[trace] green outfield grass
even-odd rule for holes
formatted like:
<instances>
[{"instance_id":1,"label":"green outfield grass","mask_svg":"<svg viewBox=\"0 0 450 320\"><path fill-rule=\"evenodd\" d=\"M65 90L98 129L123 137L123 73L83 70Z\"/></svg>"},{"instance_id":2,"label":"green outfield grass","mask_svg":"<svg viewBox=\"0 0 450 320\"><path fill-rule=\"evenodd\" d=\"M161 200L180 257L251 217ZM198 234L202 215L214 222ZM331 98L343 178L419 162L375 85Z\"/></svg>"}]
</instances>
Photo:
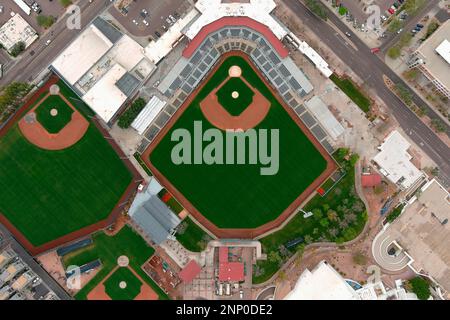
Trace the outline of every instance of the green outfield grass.
<instances>
[{"instance_id":1,"label":"green outfield grass","mask_svg":"<svg viewBox=\"0 0 450 320\"><path fill-rule=\"evenodd\" d=\"M122 267L120 267L103 283L105 287L105 291L112 300L132 300L140 293L142 284L140 280L134 275L130 269ZM122 281L126 283L126 287L121 289L120 284Z\"/></svg>"},{"instance_id":2,"label":"green outfield grass","mask_svg":"<svg viewBox=\"0 0 450 320\"><path fill-rule=\"evenodd\" d=\"M0 207L0 211L34 246L38 246L62 236L107 218L117 203L131 181L132 176L122 161L94 125L90 125L84 137L77 143L71 147L60 151L49 151L38 148L23 137L16 123L0 140ZM76 99L75 95L60 82L61 92L69 99Z\"/></svg>"},{"instance_id":3,"label":"green outfield grass","mask_svg":"<svg viewBox=\"0 0 450 320\"><path fill-rule=\"evenodd\" d=\"M71 120L73 109L65 103L65 101L58 95L50 95L43 102L39 107L35 110L38 122L50 133L55 134L61 131ZM52 108L57 110L57 115L52 117L51 113Z\"/></svg>"},{"instance_id":4,"label":"green outfield grass","mask_svg":"<svg viewBox=\"0 0 450 320\"><path fill-rule=\"evenodd\" d=\"M153 164L196 208L202 214L217 226L223 228L252 228L260 226L275 219L325 170L327 165L326 161L312 143L283 108L253 69L242 57L233 56L226 59L201 90L168 133L156 147L150 155L150 159ZM271 108L266 118L255 129L279 129L280 144L279 157L279 172L275 175L263 177L260 173L261 165L175 165L171 160L171 150L176 143L171 141L171 133L178 128L185 128L193 132L193 121L202 121L203 130L213 127L204 117L199 107L199 103L228 76L228 68L233 65L239 65L243 72L243 76L250 84L261 92L271 103Z\"/></svg>"},{"instance_id":5,"label":"green outfield grass","mask_svg":"<svg viewBox=\"0 0 450 320\"><path fill-rule=\"evenodd\" d=\"M100 259L102 266L100 271L76 294L75 298L82 300L86 299L88 293L100 283L117 265L118 256L125 255L129 258L129 265L147 284L153 288L158 295L160 299L168 299L168 297L147 275L140 267L154 254L154 249L148 245L143 239L128 226L124 226L117 234L111 237L107 235L103 232L99 232L93 235L93 245L78 250L63 257L63 263L66 268L71 265L81 266L95 260Z\"/></svg>"}]
</instances>

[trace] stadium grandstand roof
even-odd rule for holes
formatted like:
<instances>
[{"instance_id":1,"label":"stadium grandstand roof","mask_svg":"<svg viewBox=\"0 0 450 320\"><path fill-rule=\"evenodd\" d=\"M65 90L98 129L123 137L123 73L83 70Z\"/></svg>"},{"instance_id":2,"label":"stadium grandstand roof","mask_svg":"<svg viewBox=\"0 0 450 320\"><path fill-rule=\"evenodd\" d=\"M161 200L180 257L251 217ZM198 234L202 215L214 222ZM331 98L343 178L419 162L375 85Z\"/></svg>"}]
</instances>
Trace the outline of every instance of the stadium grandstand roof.
<instances>
[{"instance_id":1,"label":"stadium grandstand roof","mask_svg":"<svg viewBox=\"0 0 450 320\"><path fill-rule=\"evenodd\" d=\"M132 121L131 127L138 131L139 134L143 134L148 127L154 120L158 114L159 114L166 104L166 102L161 100L156 96L153 96L144 108L139 114L133 122Z\"/></svg>"},{"instance_id":2,"label":"stadium grandstand roof","mask_svg":"<svg viewBox=\"0 0 450 320\"><path fill-rule=\"evenodd\" d=\"M330 111L325 103L318 97L314 95L309 101L305 102L305 105L311 112L319 121L327 133L335 140L344 133L345 129L338 121Z\"/></svg>"},{"instance_id":3,"label":"stadium grandstand roof","mask_svg":"<svg viewBox=\"0 0 450 320\"><path fill-rule=\"evenodd\" d=\"M189 39L194 39L203 27L211 23L224 17L247 17L264 25L279 39L282 39L287 33L286 28L279 23L270 13L275 9L276 5L275 1L271 0L251 0L244 2L241 1L225 2L221 0L199 0L195 5L196 9L201 12L201 16L188 27L184 32Z\"/></svg>"},{"instance_id":4,"label":"stadium grandstand roof","mask_svg":"<svg viewBox=\"0 0 450 320\"><path fill-rule=\"evenodd\" d=\"M170 236L181 221L178 216L173 213L158 197L157 195L153 195L138 208L132 212L129 212L131 218L145 234L149 237L158 245L164 241Z\"/></svg>"},{"instance_id":5,"label":"stadium grandstand roof","mask_svg":"<svg viewBox=\"0 0 450 320\"><path fill-rule=\"evenodd\" d=\"M260 33L269 41L272 46L282 58L287 57L289 53L270 27L248 17L223 17L202 26L201 30L199 30L188 45L183 52L183 57L189 57L195 52L198 47L209 34L222 28L229 26L244 26L254 30Z\"/></svg>"}]
</instances>

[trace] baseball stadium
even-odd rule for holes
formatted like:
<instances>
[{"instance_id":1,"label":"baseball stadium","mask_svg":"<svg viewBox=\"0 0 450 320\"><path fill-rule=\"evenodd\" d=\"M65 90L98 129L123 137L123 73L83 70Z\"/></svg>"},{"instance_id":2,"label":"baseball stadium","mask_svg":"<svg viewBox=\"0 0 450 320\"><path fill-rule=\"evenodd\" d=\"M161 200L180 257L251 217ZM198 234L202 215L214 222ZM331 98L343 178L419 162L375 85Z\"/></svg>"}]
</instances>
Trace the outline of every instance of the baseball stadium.
<instances>
[{"instance_id":1,"label":"baseball stadium","mask_svg":"<svg viewBox=\"0 0 450 320\"><path fill-rule=\"evenodd\" d=\"M0 195L0 221L8 227L19 241L34 255L78 238L110 225L120 213L124 204L134 191L141 180L140 176L131 164L126 161L121 150L112 140L106 130L102 127L89 109L59 78L53 76L34 93L0 132L0 160L2 164L0 168L0 187L3 191Z\"/></svg>"},{"instance_id":2,"label":"baseball stadium","mask_svg":"<svg viewBox=\"0 0 450 320\"><path fill-rule=\"evenodd\" d=\"M145 136L149 144L142 144L142 158L154 175L189 212L200 223L216 236L222 238L255 238L280 226L304 203L335 170L337 166L329 153L330 149L324 133L309 129L308 120L301 117L303 106L297 101L312 91L312 85L288 56L288 52L282 43L267 26L248 17L223 17L202 27L184 50L183 56L157 88L173 101L170 107L177 111L158 128L150 127ZM182 129L195 136L194 123L201 123L203 130L218 129L225 133L231 130L241 130L242 136L249 130L279 130L279 169L274 175L261 175L259 166L247 163L229 165L220 163L208 164L175 164L170 156L176 144L173 138L175 131Z\"/></svg>"}]
</instances>

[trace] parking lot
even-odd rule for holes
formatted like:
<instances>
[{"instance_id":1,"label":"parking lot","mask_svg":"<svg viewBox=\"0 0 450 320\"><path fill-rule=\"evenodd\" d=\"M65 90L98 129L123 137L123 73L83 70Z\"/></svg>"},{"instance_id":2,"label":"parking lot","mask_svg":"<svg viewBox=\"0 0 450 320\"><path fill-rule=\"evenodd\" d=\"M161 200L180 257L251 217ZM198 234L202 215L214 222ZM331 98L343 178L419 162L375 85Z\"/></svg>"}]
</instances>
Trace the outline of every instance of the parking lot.
<instances>
[{"instance_id":1,"label":"parking lot","mask_svg":"<svg viewBox=\"0 0 450 320\"><path fill-rule=\"evenodd\" d=\"M156 32L161 35L177 20L187 12L191 5L187 0L168 0L164 1L156 0L142 0L138 2L133 2L127 7L120 11L115 6L110 8L109 13L132 35L138 37L146 37L157 38ZM168 18L172 15L172 19Z\"/></svg>"},{"instance_id":2,"label":"parking lot","mask_svg":"<svg viewBox=\"0 0 450 320\"><path fill-rule=\"evenodd\" d=\"M361 24L365 24L368 16L365 12L368 6L362 2L351 0L341 0L342 5L346 7L357 23ZM373 0L373 4L380 7L380 15L384 15L387 9L392 6L394 0Z\"/></svg>"},{"instance_id":3,"label":"parking lot","mask_svg":"<svg viewBox=\"0 0 450 320\"><path fill-rule=\"evenodd\" d=\"M29 16L12 0L2 0L0 5L3 6L3 11L0 15L0 26L2 25L10 19L12 13L18 13L40 34L45 30L39 26L37 22L37 18L38 14L32 10L31 14ZM24 0L31 8L31 4L34 2L38 3L41 9L42 10L40 14L42 15L58 17L64 12L64 9L59 2L60 1L54 0L51 1L47 0Z\"/></svg>"}]
</instances>

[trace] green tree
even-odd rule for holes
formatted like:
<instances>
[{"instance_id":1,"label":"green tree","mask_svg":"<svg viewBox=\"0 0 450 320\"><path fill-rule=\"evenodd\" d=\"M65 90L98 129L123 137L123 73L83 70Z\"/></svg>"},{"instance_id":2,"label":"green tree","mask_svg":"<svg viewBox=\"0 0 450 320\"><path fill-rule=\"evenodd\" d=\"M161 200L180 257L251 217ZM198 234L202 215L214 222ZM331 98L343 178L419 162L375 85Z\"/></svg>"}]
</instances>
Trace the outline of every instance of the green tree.
<instances>
[{"instance_id":1,"label":"green tree","mask_svg":"<svg viewBox=\"0 0 450 320\"><path fill-rule=\"evenodd\" d=\"M26 48L26 44L22 41L19 41L11 48L9 52L11 56L16 57L22 53L25 49Z\"/></svg>"},{"instance_id":2,"label":"green tree","mask_svg":"<svg viewBox=\"0 0 450 320\"><path fill-rule=\"evenodd\" d=\"M59 1L64 8L65 6L65 8L72 4L72 1L70 0L59 0Z\"/></svg>"},{"instance_id":3,"label":"green tree","mask_svg":"<svg viewBox=\"0 0 450 320\"><path fill-rule=\"evenodd\" d=\"M316 0L306 0L306 6L315 14L321 18L326 21L328 17L327 9L326 8L320 1Z\"/></svg>"},{"instance_id":4,"label":"green tree","mask_svg":"<svg viewBox=\"0 0 450 320\"><path fill-rule=\"evenodd\" d=\"M409 285L411 286L411 291L415 293L420 300L427 300L430 296L431 295L430 291L429 284L426 280L419 276L417 276L409 281Z\"/></svg>"},{"instance_id":5,"label":"green tree","mask_svg":"<svg viewBox=\"0 0 450 320\"><path fill-rule=\"evenodd\" d=\"M276 251L270 251L268 255L268 261L272 262L273 263L281 264L282 260L282 259L278 252Z\"/></svg>"},{"instance_id":6,"label":"green tree","mask_svg":"<svg viewBox=\"0 0 450 320\"><path fill-rule=\"evenodd\" d=\"M52 16L38 15L36 19L38 24L45 29L47 29L53 25L55 21L55 18Z\"/></svg>"},{"instance_id":7,"label":"green tree","mask_svg":"<svg viewBox=\"0 0 450 320\"><path fill-rule=\"evenodd\" d=\"M28 94L32 87L32 85L26 83L16 82L12 82L4 88L0 95L0 113L4 111L9 107L15 109L20 106L23 98Z\"/></svg>"},{"instance_id":8,"label":"green tree","mask_svg":"<svg viewBox=\"0 0 450 320\"><path fill-rule=\"evenodd\" d=\"M319 223L320 223L321 226L325 228L329 226L329 220L326 218L322 218Z\"/></svg>"},{"instance_id":9,"label":"green tree","mask_svg":"<svg viewBox=\"0 0 450 320\"><path fill-rule=\"evenodd\" d=\"M134 120L146 105L146 101L142 98L137 98L131 105L120 117L118 121L118 125L119 127L124 129L129 128L132 123Z\"/></svg>"}]
</instances>

